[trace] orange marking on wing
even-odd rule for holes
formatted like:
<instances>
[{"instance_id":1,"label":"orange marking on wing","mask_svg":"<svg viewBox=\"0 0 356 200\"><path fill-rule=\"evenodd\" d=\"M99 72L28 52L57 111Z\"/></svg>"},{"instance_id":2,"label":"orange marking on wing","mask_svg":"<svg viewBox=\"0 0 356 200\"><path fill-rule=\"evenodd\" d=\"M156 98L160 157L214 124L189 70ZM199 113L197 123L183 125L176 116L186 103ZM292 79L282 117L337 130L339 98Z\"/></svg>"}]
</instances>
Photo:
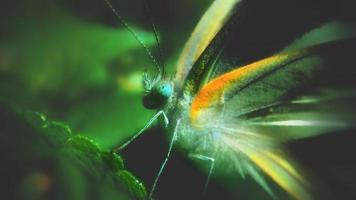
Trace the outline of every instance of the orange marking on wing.
<instances>
[{"instance_id":1,"label":"orange marking on wing","mask_svg":"<svg viewBox=\"0 0 356 200\"><path fill-rule=\"evenodd\" d=\"M191 105L190 112L190 118L193 124L196 122L200 115L202 110L210 107L218 105L221 101L223 97L224 92L227 92L232 89L235 88L244 81L246 82L252 78L257 76L265 71L269 71L292 59L295 59L304 53L301 51L297 51L292 53L286 54L281 54L266 58L261 60L237 69L231 71L220 76L216 78L211 81L200 90L194 98Z\"/></svg>"}]
</instances>

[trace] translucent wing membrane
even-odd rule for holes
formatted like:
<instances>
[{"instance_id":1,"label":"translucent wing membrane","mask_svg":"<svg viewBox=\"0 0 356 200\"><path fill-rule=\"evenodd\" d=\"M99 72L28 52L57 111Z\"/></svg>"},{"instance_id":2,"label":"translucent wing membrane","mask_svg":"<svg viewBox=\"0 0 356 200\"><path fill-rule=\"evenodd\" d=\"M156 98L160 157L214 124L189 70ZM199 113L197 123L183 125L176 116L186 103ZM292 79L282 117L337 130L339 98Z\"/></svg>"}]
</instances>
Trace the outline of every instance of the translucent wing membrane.
<instances>
[{"instance_id":1,"label":"translucent wing membrane","mask_svg":"<svg viewBox=\"0 0 356 200\"><path fill-rule=\"evenodd\" d=\"M237 153L236 156L246 160L242 163L243 173L247 173L253 177L270 195L274 196L274 195L261 172L261 171L268 175L273 180L295 198L306 200L311 198L306 189L310 187L307 182L300 173L300 169L296 167L297 165L287 158L290 157L277 148L273 148L261 147L263 138L254 137L255 141L247 140L240 137L245 133L237 131L235 135L224 135L222 138L231 149ZM241 160L239 161L235 160L235 162L241 162Z\"/></svg>"},{"instance_id":2,"label":"translucent wing membrane","mask_svg":"<svg viewBox=\"0 0 356 200\"><path fill-rule=\"evenodd\" d=\"M316 94L309 94L293 100L279 102L272 105L256 108L250 112L244 113L239 116L240 121L244 121L244 125L253 128L254 130L263 131L263 133L282 141L293 139L299 139L325 133L329 133L340 130L352 128L356 119L355 114L355 110L352 105L356 100L356 94L354 90L346 89L344 91L328 89L322 89L319 92L315 91Z\"/></svg>"},{"instance_id":3,"label":"translucent wing membrane","mask_svg":"<svg viewBox=\"0 0 356 200\"><path fill-rule=\"evenodd\" d=\"M307 48L282 53L236 69L221 75L212 80L202 88L193 99L190 108L190 122L194 129L201 134L214 135L214 139L210 141L217 151L223 150L229 154L231 158L237 162L238 169L242 174L247 173L253 176L268 192L272 193L260 172L267 175L296 199L311 199L308 190L309 186L302 174L302 170L296 165L284 149L283 144L289 140L303 138L346 129L353 127L356 121L353 103L356 99L356 86L354 78L356 74L355 63L352 55L356 48L356 39L347 39L322 44Z\"/></svg>"},{"instance_id":4,"label":"translucent wing membrane","mask_svg":"<svg viewBox=\"0 0 356 200\"><path fill-rule=\"evenodd\" d=\"M355 46L355 40L351 39L327 43L310 48L301 49L276 55L231 71L220 76L212 80L199 91L192 103L190 116L193 123L203 118L198 115L202 114L206 116L212 110L220 111L224 108L224 116L234 118L256 110L294 100L294 104L304 104L308 101L324 101L330 99L337 99L336 94L330 94L332 89L340 91L340 95L348 96L352 94L354 85L352 84L355 73L355 69L352 67L354 63L352 56ZM310 97L306 96L302 99L298 100L301 96L315 93L321 97ZM320 91L324 87L326 98ZM342 80L338 79L342 76ZM347 91L350 90L351 94Z\"/></svg>"},{"instance_id":5,"label":"translucent wing membrane","mask_svg":"<svg viewBox=\"0 0 356 200\"><path fill-rule=\"evenodd\" d=\"M177 64L177 71L176 75L175 80L180 81L176 83L179 89L183 83L182 80L184 80L196 61L225 24L232 14L236 5L241 0L215 0L209 8L205 13L195 28L191 36L185 46L181 54Z\"/></svg>"}]
</instances>

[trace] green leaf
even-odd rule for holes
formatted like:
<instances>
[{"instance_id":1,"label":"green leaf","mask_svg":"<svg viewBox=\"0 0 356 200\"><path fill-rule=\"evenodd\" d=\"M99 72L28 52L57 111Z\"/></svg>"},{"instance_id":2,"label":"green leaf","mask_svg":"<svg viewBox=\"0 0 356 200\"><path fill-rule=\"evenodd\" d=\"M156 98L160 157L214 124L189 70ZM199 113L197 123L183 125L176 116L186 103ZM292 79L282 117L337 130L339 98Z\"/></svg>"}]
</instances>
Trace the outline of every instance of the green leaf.
<instances>
[{"instance_id":1,"label":"green leaf","mask_svg":"<svg viewBox=\"0 0 356 200\"><path fill-rule=\"evenodd\" d=\"M41 113L29 111L22 111L19 109L15 112L5 106L0 106L0 115L6 125L2 127L1 142L1 155L5 152L9 153L13 156L2 156L5 170L7 164L10 168L11 174L19 174L11 179L19 190L10 190L15 193L9 191L9 195L17 198L28 199L45 199L49 198L58 199L87 199L89 194L88 188L90 188L90 195L94 195L100 199L111 199L115 198L126 199L145 199L147 194L143 183L125 169L122 158L118 155L108 150L103 150L92 140L82 135L72 134L68 126L63 123L49 120ZM4 178L3 181L9 181Z\"/></svg>"},{"instance_id":2,"label":"green leaf","mask_svg":"<svg viewBox=\"0 0 356 200\"><path fill-rule=\"evenodd\" d=\"M147 197L147 192L145 188L142 183L137 180L137 178L128 171L124 170L123 170L119 172L118 175L125 184L129 186L129 189L132 194L137 197L141 199L143 199Z\"/></svg>"},{"instance_id":3,"label":"green leaf","mask_svg":"<svg viewBox=\"0 0 356 200\"><path fill-rule=\"evenodd\" d=\"M106 162L113 171L119 171L124 169L124 164L123 160L117 153L110 151L103 151L101 155L103 160Z\"/></svg>"}]
</instances>

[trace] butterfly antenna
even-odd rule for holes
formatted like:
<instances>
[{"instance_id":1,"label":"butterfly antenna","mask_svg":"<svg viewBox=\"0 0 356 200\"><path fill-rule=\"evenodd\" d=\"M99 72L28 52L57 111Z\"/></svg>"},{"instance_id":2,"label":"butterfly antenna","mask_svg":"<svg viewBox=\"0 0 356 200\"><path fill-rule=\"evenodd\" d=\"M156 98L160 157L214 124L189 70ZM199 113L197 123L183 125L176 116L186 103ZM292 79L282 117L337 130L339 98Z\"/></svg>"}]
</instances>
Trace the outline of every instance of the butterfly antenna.
<instances>
[{"instance_id":1,"label":"butterfly antenna","mask_svg":"<svg viewBox=\"0 0 356 200\"><path fill-rule=\"evenodd\" d=\"M130 33L141 46L146 52L156 67L158 71L158 74L155 80L156 81L160 80L163 73L162 69L157 61L154 57L149 49L143 42L136 33L123 18L119 13L113 6L110 2L109 0L104 0L106 4L107 4L114 14L119 20L120 22ZM156 34L155 35L156 37ZM156 39L157 41L157 38Z\"/></svg>"},{"instance_id":2,"label":"butterfly antenna","mask_svg":"<svg viewBox=\"0 0 356 200\"><path fill-rule=\"evenodd\" d=\"M143 0L144 6L145 6L145 10L149 19L150 24L155 37L157 46L159 51L159 61L162 67L161 76L163 77L165 74L165 66L163 58L163 53L161 44L159 40L158 33L155 23L155 22L152 16L153 16L150 9L149 4L148 5L147 0Z\"/></svg>"}]
</instances>

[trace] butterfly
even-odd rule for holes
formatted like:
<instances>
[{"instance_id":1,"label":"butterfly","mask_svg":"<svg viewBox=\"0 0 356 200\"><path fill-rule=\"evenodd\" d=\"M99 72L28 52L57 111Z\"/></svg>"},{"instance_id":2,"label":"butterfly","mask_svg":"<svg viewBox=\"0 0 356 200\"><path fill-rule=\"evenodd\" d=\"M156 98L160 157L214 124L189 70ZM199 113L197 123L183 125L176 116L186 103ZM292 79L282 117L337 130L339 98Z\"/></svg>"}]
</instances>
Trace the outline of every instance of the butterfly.
<instances>
[{"instance_id":1,"label":"butterfly","mask_svg":"<svg viewBox=\"0 0 356 200\"><path fill-rule=\"evenodd\" d=\"M256 53L252 57L244 59L238 45L245 42L238 39L240 28L246 25L243 10L249 1L231 0L214 0L194 29L179 58L176 67L176 73L173 80L167 79L161 69L155 78L144 75L144 92L143 103L146 108L158 110L156 115L132 138L118 149L124 148L141 134L159 117L163 117L167 130L173 134L167 155L154 182L149 198L152 198L160 176L167 162L174 144L178 144L187 149L191 158L204 160L210 163L208 180L215 166L230 166L243 176L250 175L274 198L274 194L264 177L268 177L295 199L312 199L311 184L303 170L290 155L285 145L290 141L353 128L355 120L353 103L356 99L356 91L353 79L356 75L352 58L356 47L355 34L304 44L296 39L310 30L310 28L293 35L286 41L277 40L279 48L272 48ZM321 20L316 24L307 24L318 26L326 21Z\"/></svg>"}]
</instances>

